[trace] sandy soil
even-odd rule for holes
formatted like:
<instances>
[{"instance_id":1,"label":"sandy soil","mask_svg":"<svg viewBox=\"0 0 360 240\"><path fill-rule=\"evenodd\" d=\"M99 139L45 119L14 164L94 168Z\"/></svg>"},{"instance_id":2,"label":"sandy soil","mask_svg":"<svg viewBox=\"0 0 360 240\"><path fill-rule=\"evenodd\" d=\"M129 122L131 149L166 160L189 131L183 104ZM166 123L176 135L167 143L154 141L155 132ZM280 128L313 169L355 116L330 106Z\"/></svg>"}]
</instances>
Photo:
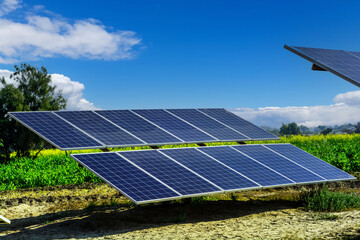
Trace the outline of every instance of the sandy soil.
<instances>
[{"instance_id":1,"label":"sandy soil","mask_svg":"<svg viewBox=\"0 0 360 240\"><path fill-rule=\"evenodd\" d=\"M104 184L84 184L76 186L63 186L0 192L0 214L8 218L12 221L11 225L0 223L0 239L7 239L360 239L360 210L347 211L338 213L314 213L307 211L302 207L302 203L294 200L315 186L244 192L232 195L219 195L211 197L206 202L199 198L197 202L183 201L178 201L167 203L136 206L120 195L113 189ZM351 184L334 184L330 186L345 191L360 192L359 181Z\"/></svg>"}]
</instances>

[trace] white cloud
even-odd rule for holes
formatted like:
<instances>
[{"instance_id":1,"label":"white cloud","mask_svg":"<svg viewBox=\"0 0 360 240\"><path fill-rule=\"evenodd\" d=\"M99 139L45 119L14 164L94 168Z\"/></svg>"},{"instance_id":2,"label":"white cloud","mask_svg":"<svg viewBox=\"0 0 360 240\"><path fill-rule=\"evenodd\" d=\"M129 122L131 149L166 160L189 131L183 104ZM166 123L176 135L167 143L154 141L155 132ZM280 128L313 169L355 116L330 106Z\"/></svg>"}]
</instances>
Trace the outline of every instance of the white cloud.
<instances>
[{"instance_id":1,"label":"white cloud","mask_svg":"<svg viewBox=\"0 0 360 240\"><path fill-rule=\"evenodd\" d=\"M5 37L0 37L0 63L8 64L26 60L35 60L48 57L62 56L77 59L82 58L108 60L128 59L135 56L134 47L140 44L141 40L134 31L108 31L106 27L98 21L94 19L90 19L76 20L72 22L52 13L51 16L42 16L37 13L26 13L22 22L18 22L1 16L20 7L19 2L14 0L6 0L0 7L0 35ZM36 12L40 11L42 8L34 8Z\"/></svg>"},{"instance_id":2,"label":"white cloud","mask_svg":"<svg viewBox=\"0 0 360 240\"><path fill-rule=\"evenodd\" d=\"M95 107L93 103L90 102L83 97L83 92L85 88L84 84L76 81L72 81L70 78L65 76L61 74L51 74L52 83L57 86L57 90L61 90L62 94L67 101L67 105L66 110L94 110L100 108ZM13 72L6 70L0 70L0 77L4 77L7 83L11 83L15 84L13 80L9 77ZM0 88L2 87L0 84Z\"/></svg>"},{"instance_id":3,"label":"white cloud","mask_svg":"<svg viewBox=\"0 0 360 240\"><path fill-rule=\"evenodd\" d=\"M335 96L333 100L334 104L329 105L311 106L304 106L298 107L294 106L286 107L265 107L256 109L246 108L242 108L232 109L233 112L246 119L260 126L280 127L282 123L288 123L293 122L310 127L315 127L319 125L339 125L349 123L355 123L360 121L360 91L351 91L353 92L342 93Z\"/></svg>"}]
</instances>

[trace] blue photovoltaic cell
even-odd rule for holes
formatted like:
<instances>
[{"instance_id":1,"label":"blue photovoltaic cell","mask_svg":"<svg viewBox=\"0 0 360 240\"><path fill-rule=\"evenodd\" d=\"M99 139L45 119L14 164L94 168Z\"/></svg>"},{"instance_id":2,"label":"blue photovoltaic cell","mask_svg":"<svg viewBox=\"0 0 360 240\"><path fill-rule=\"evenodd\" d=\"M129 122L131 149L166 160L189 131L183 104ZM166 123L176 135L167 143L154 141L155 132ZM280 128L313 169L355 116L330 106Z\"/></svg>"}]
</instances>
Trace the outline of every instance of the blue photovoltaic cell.
<instances>
[{"instance_id":1,"label":"blue photovoltaic cell","mask_svg":"<svg viewBox=\"0 0 360 240\"><path fill-rule=\"evenodd\" d=\"M249 158L235 150L230 147L226 146L227 147L211 147L201 148L200 150L211 156L244 175L263 186L272 186L288 184L294 183L273 171L269 169Z\"/></svg>"},{"instance_id":2,"label":"blue photovoltaic cell","mask_svg":"<svg viewBox=\"0 0 360 240\"><path fill-rule=\"evenodd\" d=\"M133 134L144 141L149 144L164 143L180 143L181 141L168 133L162 130L153 124L152 124L145 120L128 110L110 110L106 111L96 111L96 112L122 128Z\"/></svg>"},{"instance_id":3,"label":"blue photovoltaic cell","mask_svg":"<svg viewBox=\"0 0 360 240\"><path fill-rule=\"evenodd\" d=\"M144 144L143 142L136 138L132 136L118 127L99 116L91 111L60 111L55 113L73 124L102 142L107 145L129 145Z\"/></svg>"},{"instance_id":4,"label":"blue photovoltaic cell","mask_svg":"<svg viewBox=\"0 0 360 240\"><path fill-rule=\"evenodd\" d=\"M154 109L150 110L133 110L133 111L147 119L152 122L186 142L200 142L213 141L217 140L213 138L181 120L161 109Z\"/></svg>"},{"instance_id":5,"label":"blue photovoltaic cell","mask_svg":"<svg viewBox=\"0 0 360 240\"><path fill-rule=\"evenodd\" d=\"M318 174L328 180L351 179L356 179L356 178L339 169L308 153L290 144L270 144L265 146L288 158L297 163Z\"/></svg>"},{"instance_id":6,"label":"blue photovoltaic cell","mask_svg":"<svg viewBox=\"0 0 360 240\"><path fill-rule=\"evenodd\" d=\"M263 146L259 145L248 145L246 146L234 146L234 148L242 152L260 162L283 175L287 177L297 183L319 181L323 181L324 179L314 174L300 166L277 154L268 149Z\"/></svg>"},{"instance_id":7,"label":"blue photovoltaic cell","mask_svg":"<svg viewBox=\"0 0 360 240\"><path fill-rule=\"evenodd\" d=\"M64 150L68 149L85 148L100 148L104 147L102 144L94 140L85 134L55 115L51 112L15 112L10 114L22 122L34 131L53 144Z\"/></svg>"},{"instance_id":8,"label":"blue photovoltaic cell","mask_svg":"<svg viewBox=\"0 0 360 240\"><path fill-rule=\"evenodd\" d=\"M204 193L217 192L222 190L196 175L190 171L173 161L159 152L154 150L150 151L136 151L118 152L123 156L137 165L157 178L178 192L183 195L188 195Z\"/></svg>"},{"instance_id":9,"label":"blue photovoltaic cell","mask_svg":"<svg viewBox=\"0 0 360 240\"><path fill-rule=\"evenodd\" d=\"M202 112L214 118L239 132L253 140L266 139L279 139L278 137L260 128L249 122L230 112L225 110L226 109L198 109Z\"/></svg>"},{"instance_id":10,"label":"blue photovoltaic cell","mask_svg":"<svg viewBox=\"0 0 360 240\"><path fill-rule=\"evenodd\" d=\"M358 52L347 51L316 48L298 47L294 47L284 46L289 50L305 58L320 67L325 68L325 70L331 71L335 74L356 85L360 87L360 53Z\"/></svg>"},{"instance_id":11,"label":"blue photovoltaic cell","mask_svg":"<svg viewBox=\"0 0 360 240\"><path fill-rule=\"evenodd\" d=\"M227 140L225 141L234 140L249 140L249 138L237 132L212 119L195 109L169 109L168 111L174 114L188 122L208 133L216 138L220 140Z\"/></svg>"},{"instance_id":12,"label":"blue photovoltaic cell","mask_svg":"<svg viewBox=\"0 0 360 240\"><path fill-rule=\"evenodd\" d=\"M179 197L179 195L166 186L133 165L115 153L100 153L96 154L76 154L72 156L88 168L139 204L143 201L158 200L168 198Z\"/></svg>"},{"instance_id":13,"label":"blue photovoltaic cell","mask_svg":"<svg viewBox=\"0 0 360 240\"><path fill-rule=\"evenodd\" d=\"M185 148L181 149L172 149L160 150L160 151L174 159L217 185L218 186L225 190L241 189L244 188L259 187L259 185L251 181L232 170L195 149L193 148Z\"/></svg>"}]
</instances>

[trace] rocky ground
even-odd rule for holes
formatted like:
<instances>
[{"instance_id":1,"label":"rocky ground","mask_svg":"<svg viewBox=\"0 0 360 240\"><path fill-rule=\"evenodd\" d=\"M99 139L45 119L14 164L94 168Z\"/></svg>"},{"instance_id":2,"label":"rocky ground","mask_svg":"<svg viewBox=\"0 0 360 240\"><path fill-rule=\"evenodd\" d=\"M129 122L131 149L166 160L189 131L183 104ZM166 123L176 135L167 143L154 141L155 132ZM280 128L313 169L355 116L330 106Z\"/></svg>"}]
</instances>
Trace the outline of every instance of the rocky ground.
<instances>
[{"instance_id":1,"label":"rocky ground","mask_svg":"<svg viewBox=\"0 0 360 240\"><path fill-rule=\"evenodd\" d=\"M104 184L85 184L74 186L73 185L0 192L0 214L13 221L11 225L0 223L0 238L7 239L227 239L360 239L360 210L355 210L336 213L316 213L307 211L303 208L303 204L299 199L308 191L312 190L315 186L250 191L229 195L221 195L211 196L206 199L200 198L189 201L177 201L166 203L136 206L120 195L113 189ZM333 184L328 187L343 191L360 192L359 182L354 182L350 184Z\"/></svg>"}]
</instances>

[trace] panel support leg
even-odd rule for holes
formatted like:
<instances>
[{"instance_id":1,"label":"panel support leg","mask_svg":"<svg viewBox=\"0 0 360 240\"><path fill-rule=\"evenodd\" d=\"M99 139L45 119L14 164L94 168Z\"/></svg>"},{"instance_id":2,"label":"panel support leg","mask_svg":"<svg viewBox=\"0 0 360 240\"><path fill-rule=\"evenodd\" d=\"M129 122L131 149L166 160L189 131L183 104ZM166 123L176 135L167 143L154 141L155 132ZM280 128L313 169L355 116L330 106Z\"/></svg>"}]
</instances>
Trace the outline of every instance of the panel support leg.
<instances>
[{"instance_id":1,"label":"panel support leg","mask_svg":"<svg viewBox=\"0 0 360 240\"><path fill-rule=\"evenodd\" d=\"M197 143L198 146L202 147L206 147L207 145L204 143Z\"/></svg>"},{"instance_id":2,"label":"panel support leg","mask_svg":"<svg viewBox=\"0 0 360 240\"><path fill-rule=\"evenodd\" d=\"M107 148L99 149L103 152L109 152L111 151Z\"/></svg>"},{"instance_id":3,"label":"panel support leg","mask_svg":"<svg viewBox=\"0 0 360 240\"><path fill-rule=\"evenodd\" d=\"M152 149L159 149L159 147L157 146L148 146Z\"/></svg>"},{"instance_id":4,"label":"panel support leg","mask_svg":"<svg viewBox=\"0 0 360 240\"><path fill-rule=\"evenodd\" d=\"M236 143L243 145L247 143L246 142L242 141L240 141Z\"/></svg>"}]
</instances>

